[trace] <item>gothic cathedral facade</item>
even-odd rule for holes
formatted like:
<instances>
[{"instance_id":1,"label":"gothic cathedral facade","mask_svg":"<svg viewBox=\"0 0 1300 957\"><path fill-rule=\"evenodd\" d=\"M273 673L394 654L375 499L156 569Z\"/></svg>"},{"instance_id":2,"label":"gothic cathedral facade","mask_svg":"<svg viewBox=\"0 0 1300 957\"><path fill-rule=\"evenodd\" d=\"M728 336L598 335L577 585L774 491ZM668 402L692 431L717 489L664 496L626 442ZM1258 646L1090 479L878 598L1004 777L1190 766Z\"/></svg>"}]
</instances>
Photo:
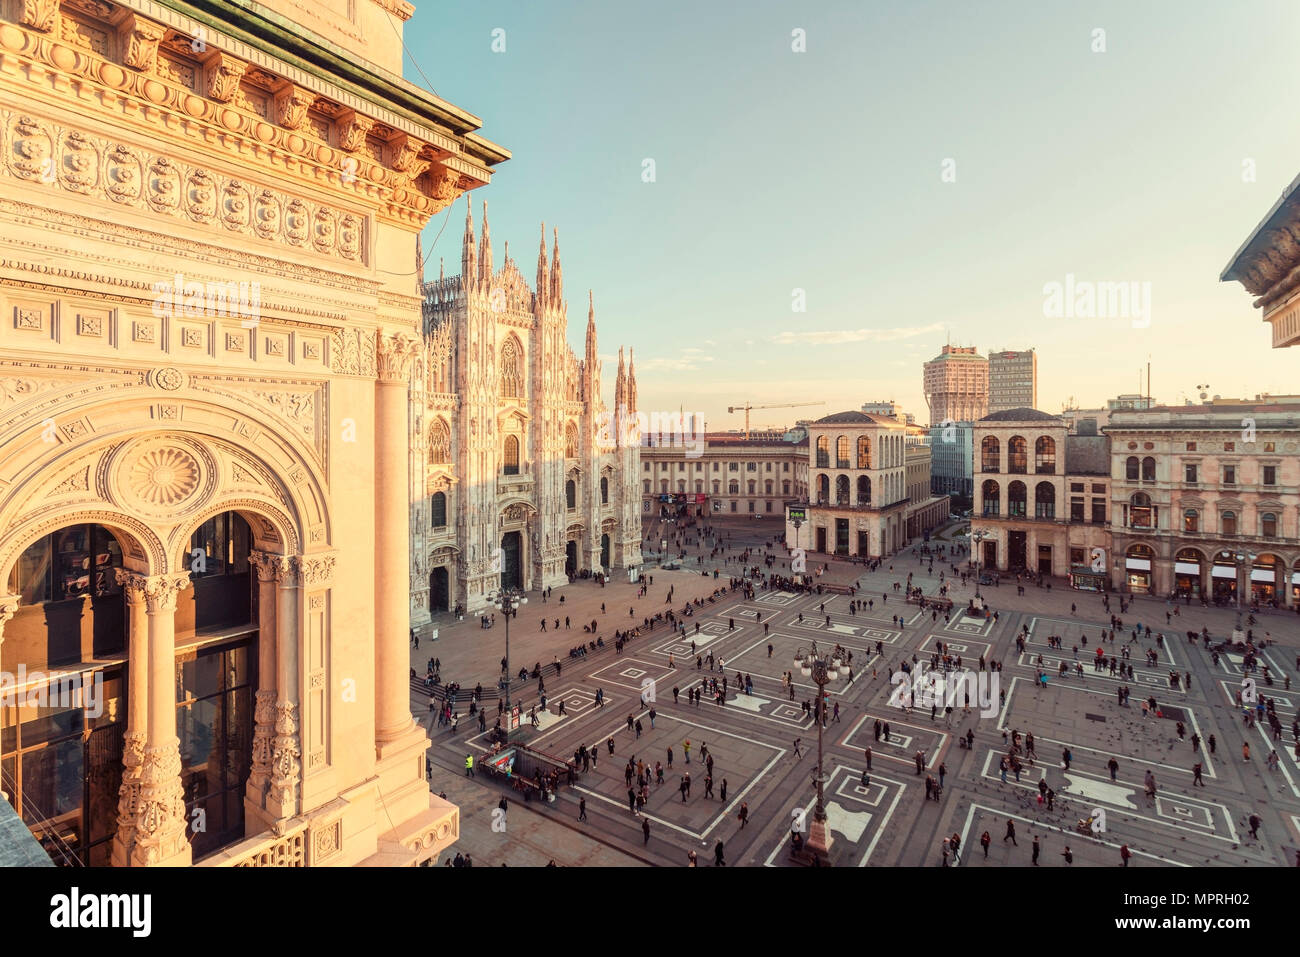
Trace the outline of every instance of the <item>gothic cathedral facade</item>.
<instances>
[{"instance_id":1,"label":"gothic cathedral facade","mask_svg":"<svg viewBox=\"0 0 1300 957\"><path fill-rule=\"evenodd\" d=\"M468 199L460 275L423 284L424 343L412 381L411 418L421 439L412 445L412 625L419 628L441 611L475 612L489 605L493 593L504 586L534 590L567 583L572 577L623 570L633 574L640 564L639 436L635 428L637 402L634 366L620 354L612 411L602 400L594 309L590 294L584 356L577 357L567 343L567 315L557 235L548 261L544 224L533 290L506 251L501 268L495 269L485 202L478 240Z\"/></svg>"}]
</instances>

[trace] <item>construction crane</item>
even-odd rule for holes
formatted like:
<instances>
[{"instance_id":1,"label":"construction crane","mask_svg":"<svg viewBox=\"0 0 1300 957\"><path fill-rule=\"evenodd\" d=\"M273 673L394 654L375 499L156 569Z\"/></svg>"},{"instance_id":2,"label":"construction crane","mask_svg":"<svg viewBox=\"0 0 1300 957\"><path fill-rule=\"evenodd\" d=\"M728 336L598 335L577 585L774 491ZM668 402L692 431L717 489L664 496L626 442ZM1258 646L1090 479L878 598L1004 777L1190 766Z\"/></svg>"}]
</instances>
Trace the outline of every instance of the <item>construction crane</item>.
<instances>
[{"instance_id":1,"label":"construction crane","mask_svg":"<svg viewBox=\"0 0 1300 957\"><path fill-rule=\"evenodd\" d=\"M742 406L736 406L728 407L728 412L733 413L744 410L745 415L745 440L750 439L750 410L755 409L778 409L825 405L825 401L776 405L753 405L747 402Z\"/></svg>"}]
</instances>

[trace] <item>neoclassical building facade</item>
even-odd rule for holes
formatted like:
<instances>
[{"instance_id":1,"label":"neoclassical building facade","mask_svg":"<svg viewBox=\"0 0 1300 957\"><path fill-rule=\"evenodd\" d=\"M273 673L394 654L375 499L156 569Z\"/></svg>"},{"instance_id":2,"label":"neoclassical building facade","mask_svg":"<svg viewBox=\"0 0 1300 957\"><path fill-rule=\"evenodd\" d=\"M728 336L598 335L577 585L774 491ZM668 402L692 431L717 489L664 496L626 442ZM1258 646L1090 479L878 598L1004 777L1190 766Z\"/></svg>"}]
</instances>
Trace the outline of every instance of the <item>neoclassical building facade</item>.
<instances>
[{"instance_id":1,"label":"neoclassical building facade","mask_svg":"<svg viewBox=\"0 0 1300 957\"><path fill-rule=\"evenodd\" d=\"M638 471L637 389L634 365L620 351L612 410L603 404L594 303L589 293L584 355L579 359L567 344L567 314L557 234L548 260L544 224L533 289L507 252L499 269L494 266L486 202L477 239L468 198L460 274L424 284L424 336L412 383L412 415L423 441L413 454L417 506L412 522L413 575L412 620L419 627L439 611L483 609L502 585L536 590L565 583L578 574L636 569L641 564Z\"/></svg>"},{"instance_id":2,"label":"neoclassical building facade","mask_svg":"<svg viewBox=\"0 0 1300 957\"><path fill-rule=\"evenodd\" d=\"M408 640L411 566L412 452L424 440L411 415L411 379L424 363L420 289L412 271L421 226L465 192L486 183L508 153L478 135L478 118L400 79L402 26L415 9L402 0L360 0L346 10L314 0L272 5L216 0L200 8L145 0L3 0L0 34L0 789L56 860L89 865L333 865L422 863L457 838L457 808L430 796L424 773L427 737L410 716ZM42 707L52 671L95 692Z\"/></svg>"}]
</instances>

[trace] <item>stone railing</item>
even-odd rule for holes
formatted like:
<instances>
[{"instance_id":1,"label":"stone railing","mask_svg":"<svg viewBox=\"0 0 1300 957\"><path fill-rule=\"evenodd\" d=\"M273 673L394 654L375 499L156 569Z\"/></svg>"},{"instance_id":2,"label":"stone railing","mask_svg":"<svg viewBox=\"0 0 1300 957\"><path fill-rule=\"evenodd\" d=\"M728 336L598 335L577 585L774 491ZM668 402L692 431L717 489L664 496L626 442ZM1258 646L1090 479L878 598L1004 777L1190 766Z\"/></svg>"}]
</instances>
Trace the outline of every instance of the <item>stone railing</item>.
<instances>
[{"instance_id":1,"label":"stone railing","mask_svg":"<svg viewBox=\"0 0 1300 957\"><path fill-rule=\"evenodd\" d=\"M200 862L196 866L217 867L308 867L307 852L308 821L300 821L280 835L268 832L245 839Z\"/></svg>"}]
</instances>

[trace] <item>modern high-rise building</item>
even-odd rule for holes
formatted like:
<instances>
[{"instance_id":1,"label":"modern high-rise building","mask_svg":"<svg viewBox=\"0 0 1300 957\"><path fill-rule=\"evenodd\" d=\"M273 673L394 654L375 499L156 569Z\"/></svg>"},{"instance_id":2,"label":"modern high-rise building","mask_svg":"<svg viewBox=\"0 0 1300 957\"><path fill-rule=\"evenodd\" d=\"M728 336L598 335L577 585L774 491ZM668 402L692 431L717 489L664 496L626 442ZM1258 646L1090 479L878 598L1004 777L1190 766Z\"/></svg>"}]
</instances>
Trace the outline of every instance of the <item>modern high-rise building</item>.
<instances>
[{"instance_id":1,"label":"modern high-rise building","mask_svg":"<svg viewBox=\"0 0 1300 957\"><path fill-rule=\"evenodd\" d=\"M976 421L988 414L989 400L989 360L978 354L975 348L944 345L940 355L924 364L923 386L929 411L931 427L950 421Z\"/></svg>"},{"instance_id":2,"label":"modern high-rise building","mask_svg":"<svg viewBox=\"0 0 1300 957\"><path fill-rule=\"evenodd\" d=\"M1032 348L1026 351L990 351L988 359L989 365L989 413L1019 408L1035 408L1037 403L1037 361L1035 352Z\"/></svg>"}]
</instances>

